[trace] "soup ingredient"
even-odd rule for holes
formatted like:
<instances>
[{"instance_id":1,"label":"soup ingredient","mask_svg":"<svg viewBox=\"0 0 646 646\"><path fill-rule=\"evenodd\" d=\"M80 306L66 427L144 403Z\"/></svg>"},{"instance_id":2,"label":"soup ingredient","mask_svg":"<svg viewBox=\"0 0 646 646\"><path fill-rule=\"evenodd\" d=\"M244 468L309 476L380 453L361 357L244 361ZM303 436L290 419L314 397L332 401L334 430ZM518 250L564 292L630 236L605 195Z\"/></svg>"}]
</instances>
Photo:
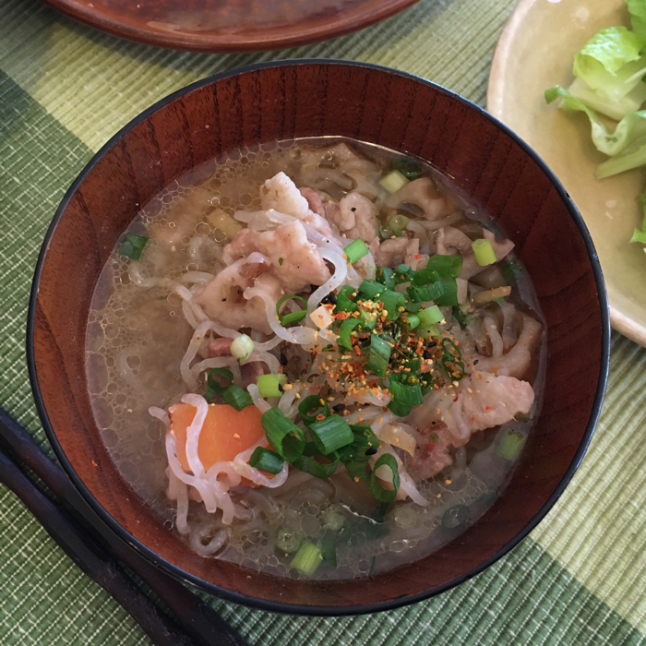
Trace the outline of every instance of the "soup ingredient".
<instances>
[{"instance_id":1,"label":"soup ingredient","mask_svg":"<svg viewBox=\"0 0 646 646\"><path fill-rule=\"evenodd\" d=\"M301 545L290 565L303 574L308 575L308 576L313 574L323 560L322 550L311 542L305 540Z\"/></svg>"},{"instance_id":2,"label":"soup ingredient","mask_svg":"<svg viewBox=\"0 0 646 646\"><path fill-rule=\"evenodd\" d=\"M206 472L217 462L231 461L239 454L263 439L265 435L261 422L262 413L254 406L248 406L239 411L227 404L209 404L208 412L199 432L199 442L197 448L197 454ZM187 456L187 439L188 431L198 411L194 406L184 403L172 404L168 411L172 429L176 438L176 455L184 471L192 472Z\"/></svg>"},{"instance_id":3,"label":"soup ingredient","mask_svg":"<svg viewBox=\"0 0 646 646\"><path fill-rule=\"evenodd\" d=\"M148 241L148 237L128 232L123 237L119 250L120 254L134 260L139 260L144 248Z\"/></svg>"},{"instance_id":4,"label":"soup ingredient","mask_svg":"<svg viewBox=\"0 0 646 646\"><path fill-rule=\"evenodd\" d=\"M584 112L590 121L592 141L599 151L610 157L596 168L596 176L601 179L646 165L646 111L639 110L646 99L646 84L643 80L646 70L646 4L641 0L626 0L633 31L623 26L608 27L595 34L575 57L573 69L575 80L567 90L557 85L546 90L545 97L547 104L559 100L559 107L564 110ZM646 243L646 220L641 231L636 228L630 242ZM614 121L608 124L607 116Z\"/></svg>"},{"instance_id":5,"label":"soup ingredient","mask_svg":"<svg viewBox=\"0 0 646 646\"><path fill-rule=\"evenodd\" d=\"M254 344L251 338L247 334L242 334L233 340L230 346L230 354L239 361L246 361L251 355L254 349Z\"/></svg>"}]
</instances>

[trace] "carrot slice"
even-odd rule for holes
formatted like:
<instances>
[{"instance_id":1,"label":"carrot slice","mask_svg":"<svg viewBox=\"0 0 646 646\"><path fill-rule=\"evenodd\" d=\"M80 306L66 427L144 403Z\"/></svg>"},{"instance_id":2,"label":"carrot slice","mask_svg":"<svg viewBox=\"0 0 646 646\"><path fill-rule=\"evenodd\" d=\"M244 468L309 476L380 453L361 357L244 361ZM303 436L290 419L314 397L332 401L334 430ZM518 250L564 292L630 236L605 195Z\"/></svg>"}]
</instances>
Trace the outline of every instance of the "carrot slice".
<instances>
[{"instance_id":1,"label":"carrot slice","mask_svg":"<svg viewBox=\"0 0 646 646\"><path fill-rule=\"evenodd\" d=\"M198 446L198 455L206 471L214 464L220 461L229 461L234 459L236 455L252 446L265 435L261 423L261 413L256 406L247 406L240 411L227 404L209 404L208 413L201 431ZM180 403L171 406L168 410L171 422L171 427L177 439L176 450L179 461L185 471L190 472L185 449L188 428L195 417L196 408L188 404Z\"/></svg>"}]
</instances>

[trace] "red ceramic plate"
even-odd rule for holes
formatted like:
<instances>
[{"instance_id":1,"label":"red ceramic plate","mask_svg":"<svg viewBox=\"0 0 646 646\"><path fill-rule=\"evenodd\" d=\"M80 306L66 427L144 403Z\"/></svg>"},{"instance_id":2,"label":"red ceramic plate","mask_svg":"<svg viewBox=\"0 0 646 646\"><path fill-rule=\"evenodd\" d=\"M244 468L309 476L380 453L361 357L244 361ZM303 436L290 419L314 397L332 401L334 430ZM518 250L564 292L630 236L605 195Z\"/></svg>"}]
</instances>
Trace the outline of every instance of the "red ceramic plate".
<instances>
[{"instance_id":1,"label":"red ceramic plate","mask_svg":"<svg viewBox=\"0 0 646 646\"><path fill-rule=\"evenodd\" d=\"M299 45L351 32L388 17L419 0L122 0L44 0L47 4L83 22L121 37L159 46L197 51L226 51L261 50Z\"/></svg>"}]
</instances>

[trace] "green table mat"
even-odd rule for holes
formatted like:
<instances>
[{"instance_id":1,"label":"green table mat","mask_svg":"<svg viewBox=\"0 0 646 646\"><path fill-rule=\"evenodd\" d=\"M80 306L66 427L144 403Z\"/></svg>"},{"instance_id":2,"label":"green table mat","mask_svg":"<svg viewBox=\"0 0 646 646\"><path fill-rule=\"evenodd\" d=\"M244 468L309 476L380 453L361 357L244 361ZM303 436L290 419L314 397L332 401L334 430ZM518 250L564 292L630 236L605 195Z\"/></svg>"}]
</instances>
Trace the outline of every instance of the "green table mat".
<instances>
[{"instance_id":1,"label":"green table mat","mask_svg":"<svg viewBox=\"0 0 646 646\"><path fill-rule=\"evenodd\" d=\"M488 71L495 42L514 5L513 0L424 0L389 20L349 36L289 50L251 54L200 54L170 51L127 42L80 25L33 0L0 0L0 402L51 453L38 419L29 389L24 346L29 290L38 251L54 211L71 182L97 149L116 131L153 102L194 80L248 63L295 57L345 58L386 65L426 77L484 105ZM423 646L430 644L643 644L646 640L646 596L643 589L646 564L646 417L643 394L646 389L646 351L614 333L609 387L600 424L585 460L564 495L540 526L518 547L478 577L438 597L401 609L368 616L337 618L300 618L267 613L212 599L213 606L254 645L272 646L353 644ZM141 645L151 643L135 622L109 596L76 568L11 492L0 485L0 645Z\"/></svg>"}]
</instances>

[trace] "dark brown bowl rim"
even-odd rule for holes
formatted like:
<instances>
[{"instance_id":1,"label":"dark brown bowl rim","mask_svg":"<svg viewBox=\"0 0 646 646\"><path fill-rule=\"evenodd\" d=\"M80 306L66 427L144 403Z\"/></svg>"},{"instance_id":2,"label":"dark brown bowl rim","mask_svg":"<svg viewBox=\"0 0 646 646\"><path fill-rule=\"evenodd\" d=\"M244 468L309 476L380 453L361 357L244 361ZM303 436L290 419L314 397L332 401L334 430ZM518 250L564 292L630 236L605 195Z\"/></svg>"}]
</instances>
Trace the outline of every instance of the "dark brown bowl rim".
<instances>
[{"instance_id":1,"label":"dark brown bowl rim","mask_svg":"<svg viewBox=\"0 0 646 646\"><path fill-rule=\"evenodd\" d=\"M68 190L53 218L42 245L35 272L30 298L27 327L27 358L30 381L37 409L47 436L58 459L77 488L93 509L115 533L155 565L187 583L220 598L262 610L298 615L321 616L335 616L354 615L389 610L427 599L450 589L477 575L510 551L533 530L555 504L572 478L587 450L600 414L608 377L610 346L610 319L607 295L601 268L590 234L581 216L566 190L541 158L517 135L482 108L453 92L421 77L378 65L339 60L315 59L288 59L282 61L249 65L205 78L173 93L149 107L116 133L91 159ZM568 468L554 491L543 506L519 533L493 555L462 575L442 585L427 591L378 603L340 607L330 606L314 606L276 602L236 593L203 580L161 557L130 534L110 516L89 491L68 460L50 423L39 386L34 357L34 338L36 305L40 277L46 251L60 219L74 193L96 163L132 129L159 109L193 90L229 77L263 69L292 65L330 65L362 67L401 76L418 83L423 83L475 110L511 137L539 166L552 182L578 228L586 246L598 292L602 329L602 344L600 374L591 412L582 440Z\"/></svg>"}]
</instances>

